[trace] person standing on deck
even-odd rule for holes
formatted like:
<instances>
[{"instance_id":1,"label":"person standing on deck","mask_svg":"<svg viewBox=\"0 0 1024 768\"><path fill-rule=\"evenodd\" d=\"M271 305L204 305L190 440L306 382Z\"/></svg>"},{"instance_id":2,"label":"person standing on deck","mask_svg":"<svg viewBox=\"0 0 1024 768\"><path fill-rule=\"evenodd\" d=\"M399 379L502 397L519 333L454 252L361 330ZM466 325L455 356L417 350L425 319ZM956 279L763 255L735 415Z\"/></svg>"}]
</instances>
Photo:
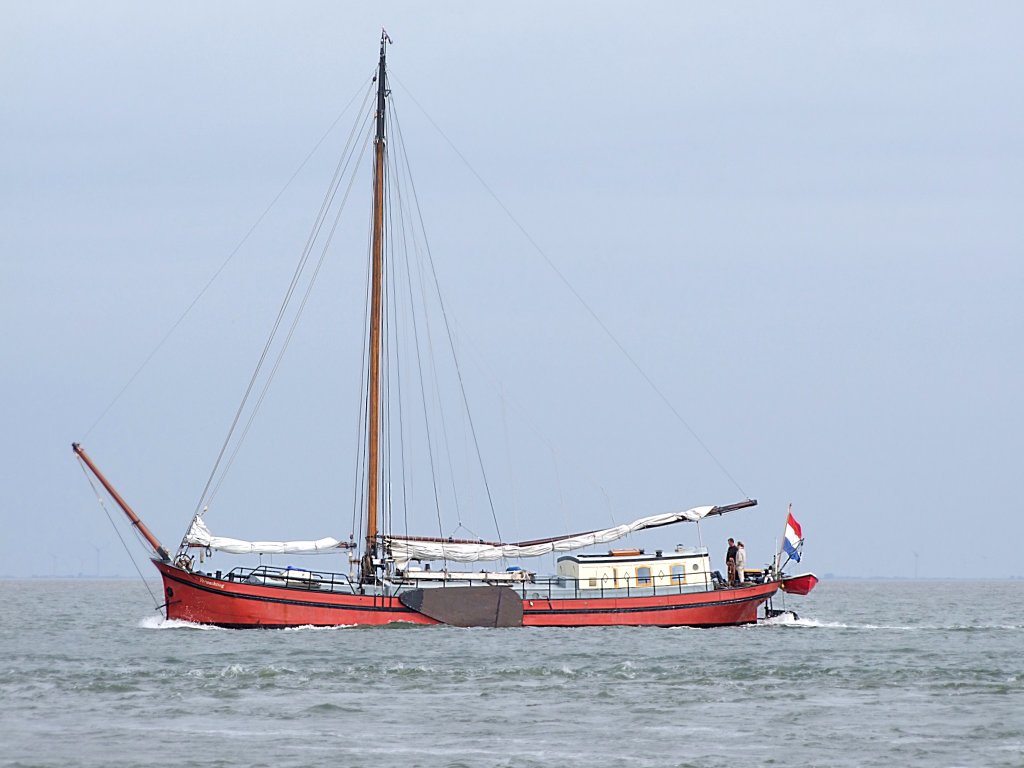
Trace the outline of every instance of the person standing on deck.
<instances>
[{"instance_id":1,"label":"person standing on deck","mask_svg":"<svg viewBox=\"0 0 1024 768\"><path fill-rule=\"evenodd\" d=\"M736 562L737 548L733 538L728 538L728 547L726 555L727 582L730 586L735 583L736 575Z\"/></svg>"},{"instance_id":2,"label":"person standing on deck","mask_svg":"<svg viewBox=\"0 0 1024 768\"><path fill-rule=\"evenodd\" d=\"M739 541L737 545L736 562L736 568L737 584L742 585L745 579L746 555L744 545L742 541Z\"/></svg>"}]
</instances>

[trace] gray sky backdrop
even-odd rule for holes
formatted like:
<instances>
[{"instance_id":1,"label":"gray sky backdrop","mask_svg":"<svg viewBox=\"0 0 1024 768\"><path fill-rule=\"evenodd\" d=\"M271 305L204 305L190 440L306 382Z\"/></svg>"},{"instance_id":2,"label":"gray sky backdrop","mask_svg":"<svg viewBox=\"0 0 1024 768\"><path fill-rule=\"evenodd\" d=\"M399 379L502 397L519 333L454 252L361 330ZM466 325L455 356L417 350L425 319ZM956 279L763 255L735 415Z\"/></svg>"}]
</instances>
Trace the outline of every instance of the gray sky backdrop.
<instances>
[{"instance_id":1,"label":"gray sky backdrop","mask_svg":"<svg viewBox=\"0 0 1024 768\"><path fill-rule=\"evenodd\" d=\"M508 538L541 536L699 504L736 502L743 494L648 388L408 97L413 95L671 400L719 461L761 506L700 527L718 562L728 534L747 539L751 562L766 561L791 501L808 539L805 564L822 575L1024 577L1020 561L1024 337L1024 7L1017 3L695 4L669 3L7 3L0 33L0 476L0 575L133 572L72 457L69 443L79 439L165 544L175 547L188 521L274 313L344 135L333 136L174 335L87 438L91 425L249 228L373 69L381 25L389 30L395 93L438 268L467 364L471 400L499 412L478 422ZM262 415L207 520L216 533L257 538L346 537L350 529L359 312L366 220L360 220L325 277ZM650 539L696 544L696 530L682 525Z\"/></svg>"}]
</instances>

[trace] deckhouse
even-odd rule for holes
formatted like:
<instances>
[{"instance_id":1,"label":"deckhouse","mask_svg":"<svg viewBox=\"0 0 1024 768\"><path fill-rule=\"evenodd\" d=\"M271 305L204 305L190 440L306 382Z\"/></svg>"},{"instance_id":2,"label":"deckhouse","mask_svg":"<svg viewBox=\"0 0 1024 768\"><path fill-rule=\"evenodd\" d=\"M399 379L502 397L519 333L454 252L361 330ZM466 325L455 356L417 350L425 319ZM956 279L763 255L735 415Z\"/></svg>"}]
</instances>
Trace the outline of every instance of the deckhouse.
<instances>
[{"instance_id":1,"label":"deckhouse","mask_svg":"<svg viewBox=\"0 0 1024 768\"><path fill-rule=\"evenodd\" d=\"M557 573L559 577L577 582L580 589L631 589L648 587L653 589L670 588L674 592L701 592L713 589L709 556L706 548L689 548L678 545L674 552L667 553L657 549L652 556L641 549L610 550L606 553L572 555L560 557L557 563Z\"/></svg>"}]
</instances>

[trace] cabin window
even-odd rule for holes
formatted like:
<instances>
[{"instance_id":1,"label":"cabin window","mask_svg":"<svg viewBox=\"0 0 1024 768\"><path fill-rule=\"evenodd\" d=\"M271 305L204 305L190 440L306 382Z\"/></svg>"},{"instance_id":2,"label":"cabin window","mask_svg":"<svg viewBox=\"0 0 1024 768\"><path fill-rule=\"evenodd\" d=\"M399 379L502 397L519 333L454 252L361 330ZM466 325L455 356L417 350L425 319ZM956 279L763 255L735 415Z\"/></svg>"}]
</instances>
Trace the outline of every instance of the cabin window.
<instances>
[{"instance_id":1,"label":"cabin window","mask_svg":"<svg viewBox=\"0 0 1024 768\"><path fill-rule=\"evenodd\" d=\"M647 566L641 566L636 569L637 586L648 586L652 584L651 568Z\"/></svg>"},{"instance_id":2,"label":"cabin window","mask_svg":"<svg viewBox=\"0 0 1024 768\"><path fill-rule=\"evenodd\" d=\"M671 566L671 583L677 585L685 583L685 566L680 564Z\"/></svg>"},{"instance_id":3,"label":"cabin window","mask_svg":"<svg viewBox=\"0 0 1024 768\"><path fill-rule=\"evenodd\" d=\"M590 577L588 583L589 587L596 587L597 585L597 578L595 577Z\"/></svg>"}]
</instances>

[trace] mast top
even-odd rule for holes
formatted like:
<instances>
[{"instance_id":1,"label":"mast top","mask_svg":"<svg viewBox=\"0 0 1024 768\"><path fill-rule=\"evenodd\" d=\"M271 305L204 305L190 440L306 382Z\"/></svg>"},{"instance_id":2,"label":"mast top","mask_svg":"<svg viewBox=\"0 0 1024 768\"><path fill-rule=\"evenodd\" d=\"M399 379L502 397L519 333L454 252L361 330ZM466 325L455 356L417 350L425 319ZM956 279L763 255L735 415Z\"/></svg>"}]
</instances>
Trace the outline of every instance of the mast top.
<instances>
[{"instance_id":1,"label":"mast top","mask_svg":"<svg viewBox=\"0 0 1024 768\"><path fill-rule=\"evenodd\" d=\"M385 111L386 99L388 92L386 80L386 47L391 41L385 30L382 29L378 70L376 77L377 85L376 132L375 143L382 143L385 138Z\"/></svg>"},{"instance_id":2,"label":"mast top","mask_svg":"<svg viewBox=\"0 0 1024 768\"><path fill-rule=\"evenodd\" d=\"M382 28L380 47L380 55L378 73L377 77L379 87L383 79L383 75L385 71L386 47L388 44L392 44L392 41L385 30Z\"/></svg>"}]
</instances>

